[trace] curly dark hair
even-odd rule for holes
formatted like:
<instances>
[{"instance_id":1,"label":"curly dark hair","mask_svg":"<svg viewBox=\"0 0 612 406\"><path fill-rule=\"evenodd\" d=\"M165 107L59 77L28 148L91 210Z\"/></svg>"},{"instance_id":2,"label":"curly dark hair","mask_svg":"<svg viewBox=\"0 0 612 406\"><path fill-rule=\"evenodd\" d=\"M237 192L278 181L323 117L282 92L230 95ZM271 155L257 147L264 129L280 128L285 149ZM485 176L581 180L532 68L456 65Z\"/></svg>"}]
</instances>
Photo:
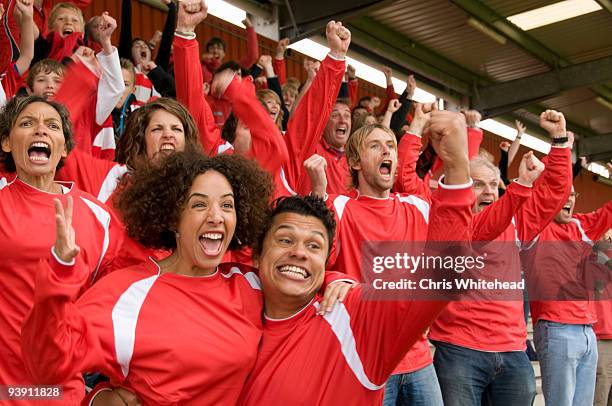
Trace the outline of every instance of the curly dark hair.
<instances>
[{"instance_id":1,"label":"curly dark hair","mask_svg":"<svg viewBox=\"0 0 612 406\"><path fill-rule=\"evenodd\" d=\"M146 147L145 132L152 115L159 110L164 110L176 116L181 122L183 126L185 138L185 150L199 150L200 147L197 127L191 116L185 107L174 99L166 98L159 98L144 105L130 114L127 121L124 135L120 138L116 152L116 161L131 168L135 165L137 158L146 156Z\"/></svg>"},{"instance_id":2,"label":"curly dark hair","mask_svg":"<svg viewBox=\"0 0 612 406\"><path fill-rule=\"evenodd\" d=\"M56 110L60 116L65 142L65 148L68 153L74 148L74 141L72 131L72 123L71 123L68 110L62 105L56 102L47 100L42 97L31 95L33 96L15 97L9 100L8 102L0 112L0 144L9 137L19 115L32 103L44 103L50 106ZM16 172L16 166L12 154L0 150L0 166L4 165L5 170L9 172ZM56 171L62 167L65 159L61 158L56 168Z\"/></svg>"},{"instance_id":3,"label":"curly dark hair","mask_svg":"<svg viewBox=\"0 0 612 406\"><path fill-rule=\"evenodd\" d=\"M317 218L322 222L326 229L329 243L328 248L328 257L331 250L335 235L336 225L334 214L327 206L325 202L322 198L315 196L301 196L287 196L276 199L271 206L268 212L267 216L256 243L253 248L255 256L261 255L265 238L276 216L287 212L294 213L305 216L312 216Z\"/></svg>"},{"instance_id":4,"label":"curly dark hair","mask_svg":"<svg viewBox=\"0 0 612 406\"><path fill-rule=\"evenodd\" d=\"M115 199L114 203L120 212L129 236L148 248L160 248L174 250L176 246L175 232L184 208L189 191L196 177L210 170L218 171L226 178L233 189L237 221L235 232L228 249L235 249L253 244L257 239L266 217L266 213L273 189L272 178L253 161L237 155L222 155L209 158L196 151L186 151L172 154L165 158L158 164L153 164L144 160L138 160L135 169L130 176L124 176L119 186L119 192Z\"/></svg>"}]
</instances>

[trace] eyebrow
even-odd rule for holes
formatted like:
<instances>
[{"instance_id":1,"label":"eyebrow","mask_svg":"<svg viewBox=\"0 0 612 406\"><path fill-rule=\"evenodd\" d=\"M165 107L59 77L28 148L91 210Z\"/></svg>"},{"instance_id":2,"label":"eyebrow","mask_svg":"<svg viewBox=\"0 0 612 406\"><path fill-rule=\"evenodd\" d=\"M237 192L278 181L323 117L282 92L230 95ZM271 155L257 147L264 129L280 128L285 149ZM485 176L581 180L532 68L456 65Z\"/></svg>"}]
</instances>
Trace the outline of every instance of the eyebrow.
<instances>
[{"instance_id":1,"label":"eyebrow","mask_svg":"<svg viewBox=\"0 0 612 406\"><path fill-rule=\"evenodd\" d=\"M209 196L208 195L196 192L193 192L188 198L189 201L192 198L197 196L205 198L209 198ZM230 197L234 198L234 197L233 193L229 192L231 193L227 193L221 196L222 198L226 197Z\"/></svg>"},{"instance_id":2,"label":"eyebrow","mask_svg":"<svg viewBox=\"0 0 612 406\"><path fill-rule=\"evenodd\" d=\"M284 229L292 230L292 231L296 229L296 227L294 226L287 225L281 224L276 228L276 232L277 231ZM322 232L314 230L310 232L318 235L325 239L325 235Z\"/></svg>"}]
</instances>

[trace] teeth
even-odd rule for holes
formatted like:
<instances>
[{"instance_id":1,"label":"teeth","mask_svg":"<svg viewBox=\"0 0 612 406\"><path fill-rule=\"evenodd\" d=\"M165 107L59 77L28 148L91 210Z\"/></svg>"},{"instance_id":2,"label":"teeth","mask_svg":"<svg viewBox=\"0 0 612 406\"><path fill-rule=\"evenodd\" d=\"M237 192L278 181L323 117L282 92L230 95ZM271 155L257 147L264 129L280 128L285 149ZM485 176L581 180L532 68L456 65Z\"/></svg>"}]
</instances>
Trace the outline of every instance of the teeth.
<instances>
[{"instance_id":1,"label":"teeth","mask_svg":"<svg viewBox=\"0 0 612 406\"><path fill-rule=\"evenodd\" d=\"M308 274L305 269L304 269L300 267L290 265L286 265L279 268L279 271L283 273L292 273L297 274L305 278L307 278Z\"/></svg>"},{"instance_id":2,"label":"teeth","mask_svg":"<svg viewBox=\"0 0 612 406\"><path fill-rule=\"evenodd\" d=\"M199 238L204 238L214 240L219 240L223 238L223 235L220 233L205 233Z\"/></svg>"},{"instance_id":3,"label":"teeth","mask_svg":"<svg viewBox=\"0 0 612 406\"><path fill-rule=\"evenodd\" d=\"M164 144L162 145L160 150L173 150L175 149L174 145L170 144Z\"/></svg>"},{"instance_id":4,"label":"teeth","mask_svg":"<svg viewBox=\"0 0 612 406\"><path fill-rule=\"evenodd\" d=\"M35 147L37 147L49 149L49 145L43 142L34 142L30 147L30 148Z\"/></svg>"},{"instance_id":5,"label":"teeth","mask_svg":"<svg viewBox=\"0 0 612 406\"><path fill-rule=\"evenodd\" d=\"M35 161L46 162L50 159L47 157L36 156L34 157L30 157L30 160Z\"/></svg>"}]
</instances>

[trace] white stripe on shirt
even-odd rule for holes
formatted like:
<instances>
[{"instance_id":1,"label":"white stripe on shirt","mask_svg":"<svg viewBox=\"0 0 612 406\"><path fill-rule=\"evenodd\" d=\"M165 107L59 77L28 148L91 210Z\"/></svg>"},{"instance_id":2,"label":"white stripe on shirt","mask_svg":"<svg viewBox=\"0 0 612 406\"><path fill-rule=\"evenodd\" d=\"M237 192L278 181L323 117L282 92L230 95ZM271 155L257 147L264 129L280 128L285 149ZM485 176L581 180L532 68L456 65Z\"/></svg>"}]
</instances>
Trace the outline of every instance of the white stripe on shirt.
<instances>
[{"instance_id":1,"label":"white stripe on shirt","mask_svg":"<svg viewBox=\"0 0 612 406\"><path fill-rule=\"evenodd\" d=\"M139 313L148 293L159 275L158 274L133 283L121 296L113 308L112 313L112 317L116 357L117 361L121 368L124 377L127 377L132 356L134 352L134 347L136 335L136 329Z\"/></svg>"},{"instance_id":2,"label":"white stripe on shirt","mask_svg":"<svg viewBox=\"0 0 612 406\"><path fill-rule=\"evenodd\" d=\"M97 198L105 204L109 198L112 194L116 188L118 184L120 179L128 170L127 166L119 164L117 164L111 168L103 182L99 192Z\"/></svg>"},{"instance_id":3,"label":"white stripe on shirt","mask_svg":"<svg viewBox=\"0 0 612 406\"><path fill-rule=\"evenodd\" d=\"M413 195L404 196L396 195L401 202L410 204L416 207L423 216L426 223L428 223L429 217L430 206L427 202Z\"/></svg>"},{"instance_id":4,"label":"white stripe on shirt","mask_svg":"<svg viewBox=\"0 0 612 406\"><path fill-rule=\"evenodd\" d=\"M102 207L95 203L81 196L82 201L88 206L102 226L104 231L104 234L102 246L101 253L94 271L92 274L91 280L92 284L95 281L99 268L106 253L107 252L110 240L109 230L111 217L108 211Z\"/></svg>"},{"instance_id":5,"label":"white stripe on shirt","mask_svg":"<svg viewBox=\"0 0 612 406\"><path fill-rule=\"evenodd\" d=\"M364 369L363 364L357 352L356 341L350 323L350 315L343 303L337 302L334 306L331 312L326 313L323 317L329 324L340 344L342 352L349 367L361 384L368 390L378 390L383 388L386 384L378 385L371 382L367 376ZM316 302L313 304L318 311L321 304Z\"/></svg>"}]
</instances>

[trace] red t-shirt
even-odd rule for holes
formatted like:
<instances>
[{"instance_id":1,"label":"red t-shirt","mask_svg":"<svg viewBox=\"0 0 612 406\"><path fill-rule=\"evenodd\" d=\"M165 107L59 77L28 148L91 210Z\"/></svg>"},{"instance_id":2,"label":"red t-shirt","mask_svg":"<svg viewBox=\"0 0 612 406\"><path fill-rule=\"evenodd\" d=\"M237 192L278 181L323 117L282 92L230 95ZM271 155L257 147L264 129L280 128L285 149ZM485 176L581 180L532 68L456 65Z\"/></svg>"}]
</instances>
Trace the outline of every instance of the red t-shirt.
<instances>
[{"instance_id":1,"label":"red t-shirt","mask_svg":"<svg viewBox=\"0 0 612 406\"><path fill-rule=\"evenodd\" d=\"M36 275L45 272L41 268L41 259L48 257L56 238L55 214L54 199L59 199L64 204L68 196L72 197L74 203L72 225L76 232L76 242L80 249L81 254L87 261L88 268L82 270L82 280L74 288L75 295L80 294L103 275L115 269L116 261L123 239L123 232L119 223L103 204L88 194L74 187L62 194L52 194L41 191L17 179L0 190L0 258L0 309L0 360L0 385L35 384L27 374L24 367L20 342L22 324L34 303L35 281ZM71 381L64 388L64 398L67 404L74 404L82 397L84 390L82 379L75 375L65 377ZM41 401L34 401L30 404L41 405Z\"/></svg>"}]
</instances>

